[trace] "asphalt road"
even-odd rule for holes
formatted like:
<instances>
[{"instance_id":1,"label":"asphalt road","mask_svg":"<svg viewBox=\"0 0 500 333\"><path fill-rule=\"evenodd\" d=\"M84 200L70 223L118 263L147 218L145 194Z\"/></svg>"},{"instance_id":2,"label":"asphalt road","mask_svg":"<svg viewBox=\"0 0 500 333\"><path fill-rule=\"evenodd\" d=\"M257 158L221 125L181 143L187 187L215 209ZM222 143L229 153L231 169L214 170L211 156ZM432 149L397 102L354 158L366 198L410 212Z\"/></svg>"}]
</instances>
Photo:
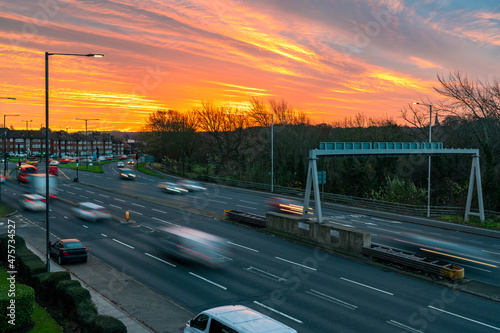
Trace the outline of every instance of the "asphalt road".
<instances>
[{"instance_id":1,"label":"asphalt road","mask_svg":"<svg viewBox=\"0 0 500 333\"><path fill-rule=\"evenodd\" d=\"M80 180L97 186L77 184L60 176L59 199L51 203L50 224L54 239L76 237L91 247L91 254L126 273L159 292L169 296L194 312L218 305L240 303L264 312L302 332L353 332L368 331L389 332L500 331L500 304L371 266L366 265L269 235L175 207L188 206L222 213L224 209L242 210L242 206L255 207L255 213L264 209L265 197L245 192L234 192L227 188L210 187L206 192L180 197L161 192L156 186L158 180L148 176L139 176L135 182L119 181L111 168L103 175L80 174ZM219 235L228 240L233 255L228 256L228 264L218 269L211 269L175 260L158 252L151 234L154 227L171 224L187 226ZM97 223L90 223L73 218L70 202L91 201L101 204L114 215L124 217L124 211L129 209L133 223L122 223L123 219ZM335 210L331 216L343 216L342 223L372 223L375 227L395 232L398 223L373 220L373 217L362 217ZM27 188L8 182L2 189L5 196L15 207L20 194ZM44 225L44 214L25 213L32 220ZM125 195L104 190L99 187L109 187L131 194ZM147 192L152 199L137 198L129 195L145 195ZM482 244L476 244L478 248L489 242L480 237ZM442 237L441 231L430 228L432 232ZM168 205L160 204L166 200Z\"/></svg>"}]
</instances>

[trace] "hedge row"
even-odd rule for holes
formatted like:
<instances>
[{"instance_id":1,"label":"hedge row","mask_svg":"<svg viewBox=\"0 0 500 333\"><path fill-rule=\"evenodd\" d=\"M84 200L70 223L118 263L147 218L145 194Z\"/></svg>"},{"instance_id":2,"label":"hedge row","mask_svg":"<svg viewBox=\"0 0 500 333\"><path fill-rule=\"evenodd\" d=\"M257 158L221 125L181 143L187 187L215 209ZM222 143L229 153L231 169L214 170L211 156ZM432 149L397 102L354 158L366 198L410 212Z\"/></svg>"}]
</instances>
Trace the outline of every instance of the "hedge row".
<instances>
[{"instance_id":1,"label":"hedge row","mask_svg":"<svg viewBox=\"0 0 500 333\"><path fill-rule=\"evenodd\" d=\"M1 318L0 323L0 332L7 332L17 330L29 324L31 320L34 309L34 304L35 296L33 288L22 284L16 284L12 285L8 285L0 286L0 314Z\"/></svg>"},{"instance_id":2,"label":"hedge row","mask_svg":"<svg viewBox=\"0 0 500 333\"><path fill-rule=\"evenodd\" d=\"M7 234L0 234L0 261L5 264L9 264L8 259L8 242L10 238L15 240L15 265L17 272L16 280L17 279L33 287L36 293L36 297L49 306L51 312L60 314L60 317L68 320L68 324L77 324L82 333L88 332L103 333L123 333L127 332L125 325L120 321L114 317L99 315L95 306L91 299L89 291L81 286L80 281L72 280L69 272L65 271L47 273L45 265L40 258L26 248L24 239L16 235L12 238ZM22 313L21 304L16 303L16 323L17 321L17 313ZM34 297L31 306L31 313L33 310ZM32 321L30 312L28 322ZM0 332L3 331L0 325Z\"/></svg>"}]
</instances>

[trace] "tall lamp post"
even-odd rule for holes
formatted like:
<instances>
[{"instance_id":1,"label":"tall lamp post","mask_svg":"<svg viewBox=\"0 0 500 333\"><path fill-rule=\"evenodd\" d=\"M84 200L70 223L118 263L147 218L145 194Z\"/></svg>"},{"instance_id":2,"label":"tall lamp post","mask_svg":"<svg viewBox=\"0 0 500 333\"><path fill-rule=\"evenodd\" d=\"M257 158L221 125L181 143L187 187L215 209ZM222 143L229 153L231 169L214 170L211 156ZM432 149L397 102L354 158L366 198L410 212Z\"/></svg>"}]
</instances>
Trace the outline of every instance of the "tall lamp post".
<instances>
[{"instance_id":1,"label":"tall lamp post","mask_svg":"<svg viewBox=\"0 0 500 333\"><path fill-rule=\"evenodd\" d=\"M88 142L87 127L88 121L96 121L100 119L89 119L73 118L76 120L80 120L85 121L85 125L86 139L86 164L88 170Z\"/></svg>"},{"instance_id":2,"label":"tall lamp post","mask_svg":"<svg viewBox=\"0 0 500 333\"><path fill-rule=\"evenodd\" d=\"M427 213L427 217L430 217L430 190L431 192L430 186L431 180L430 182L431 176L431 155L429 155L428 160L428 196ZM429 130L429 143L433 142L432 141L432 105L430 104L426 104L417 102L413 102L413 104L428 106L429 108L430 113Z\"/></svg>"},{"instance_id":3,"label":"tall lamp post","mask_svg":"<svg viewBox=\"0 0 500 333\"><path fill-rule=\"evenodd\" d=\"M3 149L4 155L3 153L4 161L4 177L6 174L7 170L6 147L6 133L7 135L6 120L5 122L6 117L11 116L21 116L18 114L14 114L16 115L4 115L4 131L5 129L4 136L4 145Z\"/></svg>"},{"instance_id":4,"label":"tall lamp post","mask_svg":"<svg viewBox=\"0 0 500 333\"><path fill-rule=\"evenodd\" d=\"M26 153L27 155L29 151L29 132L28 123L34 121L32 120L23 120L21 121L26 123Z\"/></svg>"},{"instance_id":5,"label":"tall lamp post","mask_svg":"<svg viewBox=\"0 0 500 333\"><path fill-rule=\"evenodd\" d=\"M5 127L5 117L9 115L4 115L4 151L4 164L5 168L6 168L6 149L6 136L7 130ZM16 100L16 98L10 97L0 97L0 99ZM2 204L1 197L1 185L0 186L0 208ZM4 176L3 174L4 178L6 174L6 169L5 169L4 171ZM0 183L1 184L1 181Z\"/></svg>"},{"instance_id":6,"label":"tall lamp post","mask_svg":"<svg viewBox=\"0 0 500 333\"><path fill-rule=\"evenodd\" d=\"M49 132L49 56L53 55L70 56L98 57L103 57L103 54L83 54L61 53L55 53L45 52L45 119L46 117L45 126L45 135L46 179L46 210L45 214L46 226L46 271L50 273L50 251L49 208L49 202L50 204L49 195L50 195L49 190Z\"/></svg>"}]
</instances>

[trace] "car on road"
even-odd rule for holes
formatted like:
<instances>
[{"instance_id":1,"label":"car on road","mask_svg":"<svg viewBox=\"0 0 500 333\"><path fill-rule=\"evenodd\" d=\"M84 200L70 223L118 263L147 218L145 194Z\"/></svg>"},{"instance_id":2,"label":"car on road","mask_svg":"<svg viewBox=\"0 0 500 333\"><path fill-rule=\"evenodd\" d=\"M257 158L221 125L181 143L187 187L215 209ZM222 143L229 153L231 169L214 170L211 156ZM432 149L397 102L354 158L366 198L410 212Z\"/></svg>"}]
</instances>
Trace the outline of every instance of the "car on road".
<instances>
[{"instance_id":1,"label":"car on road","mask_svg":"<svg viewBox=\"0 0 500 333\"><path fill-rule=\"evenodd\" d=\"M136 162L132 159L131 159L127 161L127 164L130 165L134 165L135 163Z\"/></svg>"},{"instance_id":2,"label":"car on road","mask_svg":"<svg viewBox=\"0 0 500 333\"><path fill-rule=\"evenodd\" d=\"M112 218L111 213L104 211L104 207L91 202L82 202L76 207L72 208L74 215L84 220L95 222L101 220L108 220Z\"/></svg>"},{"instance_id":3,"label":"car on road","mask_svg":"<svg viewBox=\"0 0 500 333\"><path fill-rule=\"evenodd\" d=\"M45 197L42 196L37 194L23 194L20 203L23 208L30 211L45 211L46 207L46 202Z\"/></svg>"},{"instance_id":4,"label":"car on road","mask_svg":"<svg viewBox=\"0 0 500 333\"><path fill-rule=\"evenodd\" d=\"M120 168L124 168L125 164L124 166L124 162L120 161L117 163L117 167Z\"/></svg>"},{"instance_id":5,"label":"car on road","mask_svg":"<svg viewBox=\"0 0 500 333\"><path fill-rule=\"evenodd\" d=\"M49 164L51 166L57 166L61 163L59 161L55 160L51 160Z\"/></svg>"},{"instance_id":6,"label":"car on road","mask_svg":"<svg viewBox=\"0 0 500 333\"><path fill-rule=\"evenodd\" d=\"M2 175L0 175L0 183L5 183L5 177Z\"/></svg>"},{"instance_id":7,"label":"car on road","mask_svg":"<svg viewBox=\"0 0 500 333\"><path fill-rule=\"evenodd\" d=\"M87 262L88 254L87 256L88 248L83 245L82 242L77 239L62 239L50 244L50 257L57 259L58 264L62 264L66 262L72 262L76 261Z\"/></svg>"},{"instance_id":8,"label":"car on road","mask_svg":"<svg viewBox=\"0 0 500 333\"><path fill-rule=\"evenodd\" d=\"M302 214L303 208L302 203L297 200L283 197L269 197L266 201L266 205L272 210L281 212L286 213L298 214Z\"/></svg>"},{"instance_id":9,"label":"car on road","mask_svg":"<svg viewBox=\"0 0 500 333\"><path fill-rule=\"evenodd\" d=\"M180 180L176 183L188 191L193 192L197 192L204 191L207 189L197 182L191 180L183 179L181 180Z\"/></svg>"},{"instance_id":10,"label":"car on road","mask_svg":"<svg viewBox=\"0 0 500 333\"><path fill-rule=\"evenodd\" d=\"M119 175L120 179L127 180L134 180L136 176L133 170L126 168L122 168L120 171Z\"/></svg>"},{"instance_id":11,"label":"car on road","mask_svg":"<svg viewBox=\"0 0 500 333\"><path fill-rule=\"evenodd\" d=\"M187 190L178 184L171 182L161 182L156 186L158 187L166 192L174 194L181 194L186 193L189 191Z\"/></svg>"}]
</instances>

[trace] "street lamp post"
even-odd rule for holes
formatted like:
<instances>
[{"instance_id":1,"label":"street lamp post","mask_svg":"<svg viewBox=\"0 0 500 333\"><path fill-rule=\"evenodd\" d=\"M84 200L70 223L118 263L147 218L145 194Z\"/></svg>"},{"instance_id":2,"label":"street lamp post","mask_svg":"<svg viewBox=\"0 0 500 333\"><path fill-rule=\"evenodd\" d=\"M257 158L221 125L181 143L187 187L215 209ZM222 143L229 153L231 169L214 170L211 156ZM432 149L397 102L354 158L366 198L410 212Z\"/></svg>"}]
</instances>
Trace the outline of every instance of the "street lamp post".
<instances>
[{"instance_id":1,"label":"street lamp post","mask_svg":"<svg viewBox=\"0 0 500 333\"><path fill-rule=\"evenodd\" d=\"M49 56L53 55L72 56L99 57L103 57L103 54L83 54L61 53L53 53L45 52L45 119L45 140L46 174L46 210L45 214L46 226L46 271L50 273L50 239L49 208L50 204L49 195L49 158L48 160L49 152Z\"/></svg>"},{"instance_id":2,"label":"street lamp post","mask_svg":"<svg viewBox=\"0 0 500 333\"><path fill-rule=\"evenodd\" d=\"M431 180L430 182L431 176L431 155L429 155L428 160L428 196L427 213L427 217L430 217L430 188ZM429 143L433 142L432 141L432 105L430 104L426 104L417 102L413 102L413 104L422 105L428 106L429 108L430 113L429 130Z\"/></svg>"},{"instance_id":3,"label":"street lamp post","mask_svg":"<svg viewBox=\"0 0 500 333\"><path fill-rule=\"evenodd\" d=\"M81 120L85 121L85 125L86 139L86 166L88 170L88 140L87 129L87 125L88 121L96 121L100 119L89 119L73 118L76 120Z\"/></svg>"},{"instance_id":4,"label":"street lamp post","mask_svg":"<svg viewBox=\"0 0 500 333\"><path fill-rule=\"evenodd\" d=\"M6 124L5 120L7 116L20 116L17 114L15 115L4 115L4 131L5 129L4 136L4 145L3 150L4 154L3 158L4 166L4 177L5 177L7 170L6 147L6 137L7 131Z\"/></svg>"},{"instance_id":5,"label":"street lamp post","mask_svg":"<svg viewBox=\"0 0 500 333\"><path fill-rule=\"evenodd\" d=\"M26 123L26 153L27 155L29 151L29 132L28 123L34 121L32 120L23 120L21 121Z\"/></svg>"}]
</instances>

